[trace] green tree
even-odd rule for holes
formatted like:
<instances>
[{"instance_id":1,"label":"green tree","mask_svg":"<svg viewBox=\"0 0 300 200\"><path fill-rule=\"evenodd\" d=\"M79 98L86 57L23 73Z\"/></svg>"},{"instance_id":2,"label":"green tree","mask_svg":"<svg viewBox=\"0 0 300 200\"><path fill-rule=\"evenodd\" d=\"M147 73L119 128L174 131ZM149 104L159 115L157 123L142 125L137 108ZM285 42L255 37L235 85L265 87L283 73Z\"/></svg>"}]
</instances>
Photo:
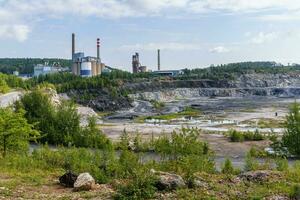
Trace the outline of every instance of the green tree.
<instances>
[{"instance_id":1,"label":"green tree","mask_svg":"<svg viewBox=\"0 0 300 200\"><path fill-rule=\"evenodd\" d=\"M1 79L0 80L0 93L5 93L9 91L9 88L5 80Z\"/></svg>"},{"instance_id":2,"label":"green tree","mask_svg":"<svg viewBox=\"0 0 300 200\"><path fill-rule=\"evenodd\" d=\"M289 152L290 153L297 156L300 156L300 115L299 108L300 110L299 104L295 102L291 107L288 115L286 118L285 126L286 130L284 134L282 139L283 143L284 146L288 148Z\"/></svg>"},{"instance_id":3,"label":"green tree","mask_svg":"<svg viewBox=\"0 0 300 200\"><path fill-rule=\"evenodd\" d=\"M55 117L55 125L54 123L55 131L52 137L53 143L56 144L73 145L74 143L74 136L78 134L80 134L80 117L75 106L72 102L63 101L58 107L57 110Z\"/></svg>"},{"instance_id":4,"label":"green tree","mask_svg":"<svg viewBox=\"0 0 300 200\"><path fill-rule=\"evenodd\" d=\"M39 136L39 132L33 129L33 126L27 122L26 118L24 116L24 111L22 110L15 112L10 108L0 108L0 144L1 148L0 149L2 153L2 156L5 157L8 151L12 151L23 150L27 148L28 148L28 142L31 140L35 139Z\"/></svg>"},{"instance_id":5,"label":"green tree","mask_svg":"<svg viewBox=\"0 0 300 200\"><path fill-rule=\"evenodd\" d=\"M53 145L54 141L53 135L55 132L55 109L52 105L49 96L36 89L36 90L26 94L21 98L20 103L17 103L18 107L24 108L26 112L25 117L27 118L28 122L32 124L36 124L36 128L41 132L41 141L44 142L48 142Z\"/></svg>"}]
</instances>

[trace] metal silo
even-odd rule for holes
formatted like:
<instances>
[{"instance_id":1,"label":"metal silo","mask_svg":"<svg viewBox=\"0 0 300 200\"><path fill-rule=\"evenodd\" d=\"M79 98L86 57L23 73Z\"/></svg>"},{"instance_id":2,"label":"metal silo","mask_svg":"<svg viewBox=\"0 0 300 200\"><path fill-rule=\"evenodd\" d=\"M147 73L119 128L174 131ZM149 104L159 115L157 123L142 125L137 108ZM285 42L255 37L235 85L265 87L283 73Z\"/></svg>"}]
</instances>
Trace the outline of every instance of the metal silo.
<instances>
[{"instance_id":1,"label":"metal silo","mask_svg":"<svg viewBox=\"0 0 300 200\"><path fill-rule=\"evenodd\" d=\"M88 77L92 76L92 63L89 61L83 61L81 64L80 75L83 77Z\"/></svg>"}]
</instances>

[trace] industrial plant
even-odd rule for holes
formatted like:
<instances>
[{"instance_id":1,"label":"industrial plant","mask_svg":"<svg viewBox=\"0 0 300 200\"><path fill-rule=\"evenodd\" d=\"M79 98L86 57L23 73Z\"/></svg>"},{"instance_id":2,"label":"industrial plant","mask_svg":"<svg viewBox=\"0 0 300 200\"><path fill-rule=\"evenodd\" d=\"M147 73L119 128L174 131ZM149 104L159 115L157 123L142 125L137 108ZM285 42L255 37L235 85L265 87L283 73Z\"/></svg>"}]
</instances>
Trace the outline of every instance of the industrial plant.
<instances>
[{"instance_id":1,"label":"industrial plant","mask_svg":"<svg viewBox=\"0 0 300 200\"><path fill-rule=\"evenodd\" d=\"M136 52L135 55L132 56L132 72L135 73L142 73L147 72L147 67L145 66L141 66L141 64L139 58L139 53Z\"/></svg>"},{"instance_id":2,"label":"industrial plant","mask_svg":"<svg viewBox=\"0 0 300 200\"><path fill-rule=\"evenodd\" d=\"M97 46L97 57L87 56L85 56L83 52L77 52L76 54L75 45L75 35L73 32L72 37L72 63L73 61L72 68L72 73L79 76L86 77L90 77L94 76L101 75L102 71L105 67L105 63L101 63L100 52L100 40L101 39L97 38L96 48Z\"/></svg>"}]
</instances>

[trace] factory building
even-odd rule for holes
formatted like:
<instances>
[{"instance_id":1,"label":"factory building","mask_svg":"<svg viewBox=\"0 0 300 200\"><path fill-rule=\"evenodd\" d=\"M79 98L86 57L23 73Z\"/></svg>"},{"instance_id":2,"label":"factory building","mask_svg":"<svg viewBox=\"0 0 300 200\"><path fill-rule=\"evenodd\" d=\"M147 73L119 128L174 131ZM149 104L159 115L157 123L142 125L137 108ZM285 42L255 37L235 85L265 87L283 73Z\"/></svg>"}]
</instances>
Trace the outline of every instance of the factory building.
<instances>
[{"instance_id":1,"label":"factory building","mask_svg":"<svg viewBox=\"0 0 300 200\"><path fill-rule=\"evenodd\" d=\"M73 63L72 68L72 73L79 76L86 77L90 77L94 76L101 75L102 71L105 67L105 64L101 63L100 54L100 40L98 37L97 42L97 57L85 56L83 52L79 52L75 53L75 35L73 32L72 37L72 59Z\"/></svg>"},{"instance_id":2,"label":"factory building","mask_svg":"<svg viewBox=\"0 0 300 200\"><path fill-rule=\"evenodd\" d=\"M136 54L132 56L132 72L135 73L142 73L147 72L147 67L145 66L141 66L139 58L139 54L138 53L134 53Z\"/></svg>"},{"instance_id":3,"label":"factory building","mask_svg":"<svg viewBox=\"0 0 300 200\"><path fill-rule=\"evenodd\" d=\"M61 67L55 66L56 65L51 66L47 63L43 64L38 64L34 66L34 71L33 76L36 77L41 76L39 75L44 75L56 73L64 71Z\"/></svg>"}]
</instances>

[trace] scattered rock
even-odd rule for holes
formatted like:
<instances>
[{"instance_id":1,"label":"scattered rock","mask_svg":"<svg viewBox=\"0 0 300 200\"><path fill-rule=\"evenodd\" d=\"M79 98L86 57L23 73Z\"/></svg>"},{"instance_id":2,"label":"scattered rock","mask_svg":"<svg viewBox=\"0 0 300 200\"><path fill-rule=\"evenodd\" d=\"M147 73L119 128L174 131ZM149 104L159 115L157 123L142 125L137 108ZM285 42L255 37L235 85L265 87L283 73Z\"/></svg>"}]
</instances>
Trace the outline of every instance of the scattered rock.
<instances>
[{"instance_id":1,"label":"scattered rock","mask_svg":"<svg viewBox=\"0 0 300 200\"><path fill-rule=\"evenodd\" d=\"M271 176L275 176L279 177L279 174L275 172L266 170L260 170L258 171L254 171L246 172L240 175L239 176L240 179L254 182L260 182L267 181Z\"/></svg>"},{"instance_id":2,"label":"scattered rock","mask_svg":"<svg viewBox=\"0 0 300 200\"><path fill-rule=\"evenodd\" d=\"M74 187L74 184L77 178L77 175L71 172L68 172L66 173L59 178L59 180L60 184L66 187Z\"/></svg>"},{"instance_id":3,"label":"scattered rock","mask_svg":"<svg viewBox=\"0 0 300 200\"><path fill-rule=\"evenodd\" d=\"M208 183L204 182L206 181L204 180L200 177L195 177L195 178L189 181L188 183L188 187L193 188L207 188L209 187Z\"/></svg>"},{"instance_id":4,"label":"scattered rock","mask_svg":"<svg viewBox=\"0 0 300 200\"><path fill-rule=\"evenodd\" d=\"M275 196L271 196L264 199L267 200L288 200L291 199L285 196L277 195L273 195Z\"/></svg>"},{"instance_id":5,"label":"scattered rock","mask_svg":"<svg viewBox=\"0 0 300 200\"><path fill-rule=\"evenodd\" d=\"M95 181L93 177L88 173L81 173L77 178L76 182L74 184L74 190L76 191L80 191L84 190L87 191L93 189L93 188L95 185Z\"/></svg>"},{"instance_id":6,"label":"scattered rock","mask_svg":"<svg viewBox=\"0 0 300 200\"><path fill-rule=\"evenodd\" d=\"M186 186L184 181L182 177L178 175L165 172L156 171L152 169L151 172L152 173L158 176L158 181L157 179L156 187L160 190L173 190L178 188L182 188Z\"/></svg>"}]
</instances>

